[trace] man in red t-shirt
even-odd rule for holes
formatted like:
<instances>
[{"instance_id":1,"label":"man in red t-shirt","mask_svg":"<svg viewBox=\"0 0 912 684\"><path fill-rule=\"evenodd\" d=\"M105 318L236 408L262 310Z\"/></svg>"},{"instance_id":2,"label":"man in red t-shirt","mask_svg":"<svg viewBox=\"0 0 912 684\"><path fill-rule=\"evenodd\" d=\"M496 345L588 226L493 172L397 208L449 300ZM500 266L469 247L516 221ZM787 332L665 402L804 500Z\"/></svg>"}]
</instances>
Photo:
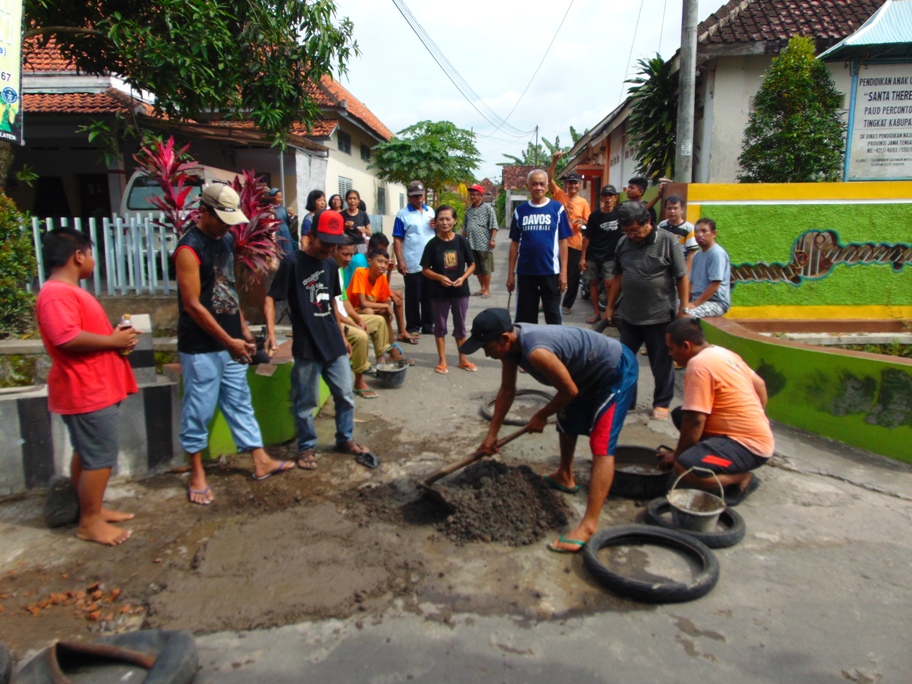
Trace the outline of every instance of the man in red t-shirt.
<instances>
[{"instance_id":1,"label":"man in red t-shirt","mask_svg":"<svg viewBox=\"0 0 912 684\"><path fill-rule=\"evenodd\" d=\"M716 476L723 486L727 505L736 505L759 486L759 480L751 471L767 463L774 450L774 440L769 421L764 410L768 399L765 383L738 355L724 348L708 344L698 321L692 318L680 318L668 325L665 342L675 363L686 367L683 405L672 412L673 421L680 431L680 438L674 451L660 451L661 462L682 474L692 468L700 469L686 475L684 480L703 489L719 491ZM705 471L716 473L715 477Z\"/></svg>"},{"instance_id":2,"label":"man in red t-shirt","mask_svg":"<svg viewBox=\"0 0 912 684\"><path fill-rule=\"evenodd\" d=\"M70 228L60 228L47 232L43 241L44 264L52 273L37 297L36 312L41 336L52 363L48 378L48 405L51 412L60 414L67 426L74 451L71 463L71 480L79 499L80 515L77 538L111 546L119 544L131 536L131 532L111 524L133 519L133 515L103 508L103 495L119 451L119 404L127 395L139 391L131 367L123 353L136 346L137 332L132 328L112 328L101 305L88 293L79 287L79 281L92 275L95 263L90 239L82 233Z\"/></svg>"}]
</instances>

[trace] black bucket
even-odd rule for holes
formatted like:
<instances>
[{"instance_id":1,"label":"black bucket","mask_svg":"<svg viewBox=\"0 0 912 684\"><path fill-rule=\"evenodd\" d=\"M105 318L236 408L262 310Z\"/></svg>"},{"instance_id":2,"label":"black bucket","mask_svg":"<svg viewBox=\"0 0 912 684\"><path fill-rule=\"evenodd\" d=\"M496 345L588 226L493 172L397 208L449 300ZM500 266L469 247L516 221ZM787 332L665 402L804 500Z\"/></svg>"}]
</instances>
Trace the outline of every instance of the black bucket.
<instances>
[{"instance_id":1,"label":"black bucket","mask_svg":"<svg viewBox=\"0 0 912 684\"><path fill-rule=\"evenodd\" d=\"M407 366L404 362L398 362L377 364L376 369L376 378L380 386L386 389L401 388L405 382Z\"/></svg>"},{"instance_id":2,"label":"black bucket","mask_svg":"<svg viewBox=\"0 0 912 684\"><path fill-rule=\"evenodd\" d=\"M615 473L609 495L638 500L648 500L665 496L672 484L675 475L674 470L661 471L655 448L627 445L619 445L615 451Z\"/></svg>"}]
</instances>

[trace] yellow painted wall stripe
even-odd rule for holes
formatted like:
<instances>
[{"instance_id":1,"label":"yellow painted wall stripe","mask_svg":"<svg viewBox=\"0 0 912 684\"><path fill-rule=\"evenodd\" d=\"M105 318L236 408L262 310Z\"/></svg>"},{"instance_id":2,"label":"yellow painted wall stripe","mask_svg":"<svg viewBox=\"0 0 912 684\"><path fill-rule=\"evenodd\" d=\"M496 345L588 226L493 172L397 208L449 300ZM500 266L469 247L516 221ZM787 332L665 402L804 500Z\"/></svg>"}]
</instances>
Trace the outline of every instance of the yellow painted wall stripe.
<instances>
[{"instance_id":1,"label":"yellow painted wall stripe","mask_svg":"<svg viewBox=\"0 0 912 684\"><path fill-rule=\"evenodd\" d=\"M766 306L732 306L725 318L736 319L825 320L912 320L912 306L884 306L874 305L852 306L793 306L770 305Z\"/></svg>"},{"instance_id":2,"label":"yellow painted wall stripe","mask_svg":"<svg viewBox=\"0 0 912 684\"><path fill-rule=\"evenodd\" d=\"M732 201L817 200L824 202L831 200L852 200L905 199L912 198L912 181L889 181L885 182L822 183L762 184L689 184L688 189L688 204L698 204L702 201Z\"/></svg>"}]
</instances>

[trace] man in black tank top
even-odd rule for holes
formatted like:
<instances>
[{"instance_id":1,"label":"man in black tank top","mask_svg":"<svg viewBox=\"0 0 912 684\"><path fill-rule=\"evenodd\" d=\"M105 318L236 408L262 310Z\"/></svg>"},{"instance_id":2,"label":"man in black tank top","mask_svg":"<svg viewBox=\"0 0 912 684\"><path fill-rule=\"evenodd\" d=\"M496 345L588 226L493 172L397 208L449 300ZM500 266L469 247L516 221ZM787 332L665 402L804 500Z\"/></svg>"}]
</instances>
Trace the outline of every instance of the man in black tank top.
<instances>
[{"instance_id":1,"label":"man in black tank top","mask_svg":"<svg viewBox=\"0 0 912 684\"><path fill-rule=\"evenodd\" d=\"M293 463L273 460L264 450L262 436L252 408L251 397L246 377L247 367L255 351L255 344L241 312L234 283L234 240L229 228L248 221L239 207L239 197L233 189L224 184L212 184L202 191L198 223L183 235L173 256L177 275L179 312L178 343L184 388L180 436L181 446L189 455L191 470L188 498L191 503L208 505L214 498L206 479L201 454L208 444L208 427L217 406L221 408L239 451L251 451L254 463L253 479L261 480L294 467Z\"/></svg>"}]
</instances>

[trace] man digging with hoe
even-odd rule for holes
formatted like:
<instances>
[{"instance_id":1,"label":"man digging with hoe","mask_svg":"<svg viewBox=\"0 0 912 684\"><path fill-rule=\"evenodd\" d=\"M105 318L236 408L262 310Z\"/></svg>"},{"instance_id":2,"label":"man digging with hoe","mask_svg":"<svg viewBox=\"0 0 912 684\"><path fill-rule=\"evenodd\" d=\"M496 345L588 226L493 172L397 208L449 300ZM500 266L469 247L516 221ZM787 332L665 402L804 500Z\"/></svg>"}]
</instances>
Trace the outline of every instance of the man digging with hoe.
<instances>
[{"instance_id":1,"label":"man digging with hoe","mask_svg":"<svg viewBox=\"0 0 912 684\"><path fill-rule=\"evenodd\" d=\"M592 455L591 479L585 515L578 526L548 546L549 550L559 553L576 553L583 549L591 536L597 531L599 515L614 479L614 449L629 406L635 402L639 366L633 353L616 340L586 329L560 326L512 323L506 309L488 309L475 316L470 337L460 348L461 353L470 354L483 347L486 356L502 361L502 376L488 433L480 447L488 456L495 452L498 433L515 399L517 372L520 367L538 381L557 390L555 396L530 419L527 428L529 432L542 433L549 417L556 414L560 448L560 464L556 472L544 477L549 486L567 494L575 494L581 489L574 481L573 460L578 435L589 435Z\"/></svg>"}]
</instances>

